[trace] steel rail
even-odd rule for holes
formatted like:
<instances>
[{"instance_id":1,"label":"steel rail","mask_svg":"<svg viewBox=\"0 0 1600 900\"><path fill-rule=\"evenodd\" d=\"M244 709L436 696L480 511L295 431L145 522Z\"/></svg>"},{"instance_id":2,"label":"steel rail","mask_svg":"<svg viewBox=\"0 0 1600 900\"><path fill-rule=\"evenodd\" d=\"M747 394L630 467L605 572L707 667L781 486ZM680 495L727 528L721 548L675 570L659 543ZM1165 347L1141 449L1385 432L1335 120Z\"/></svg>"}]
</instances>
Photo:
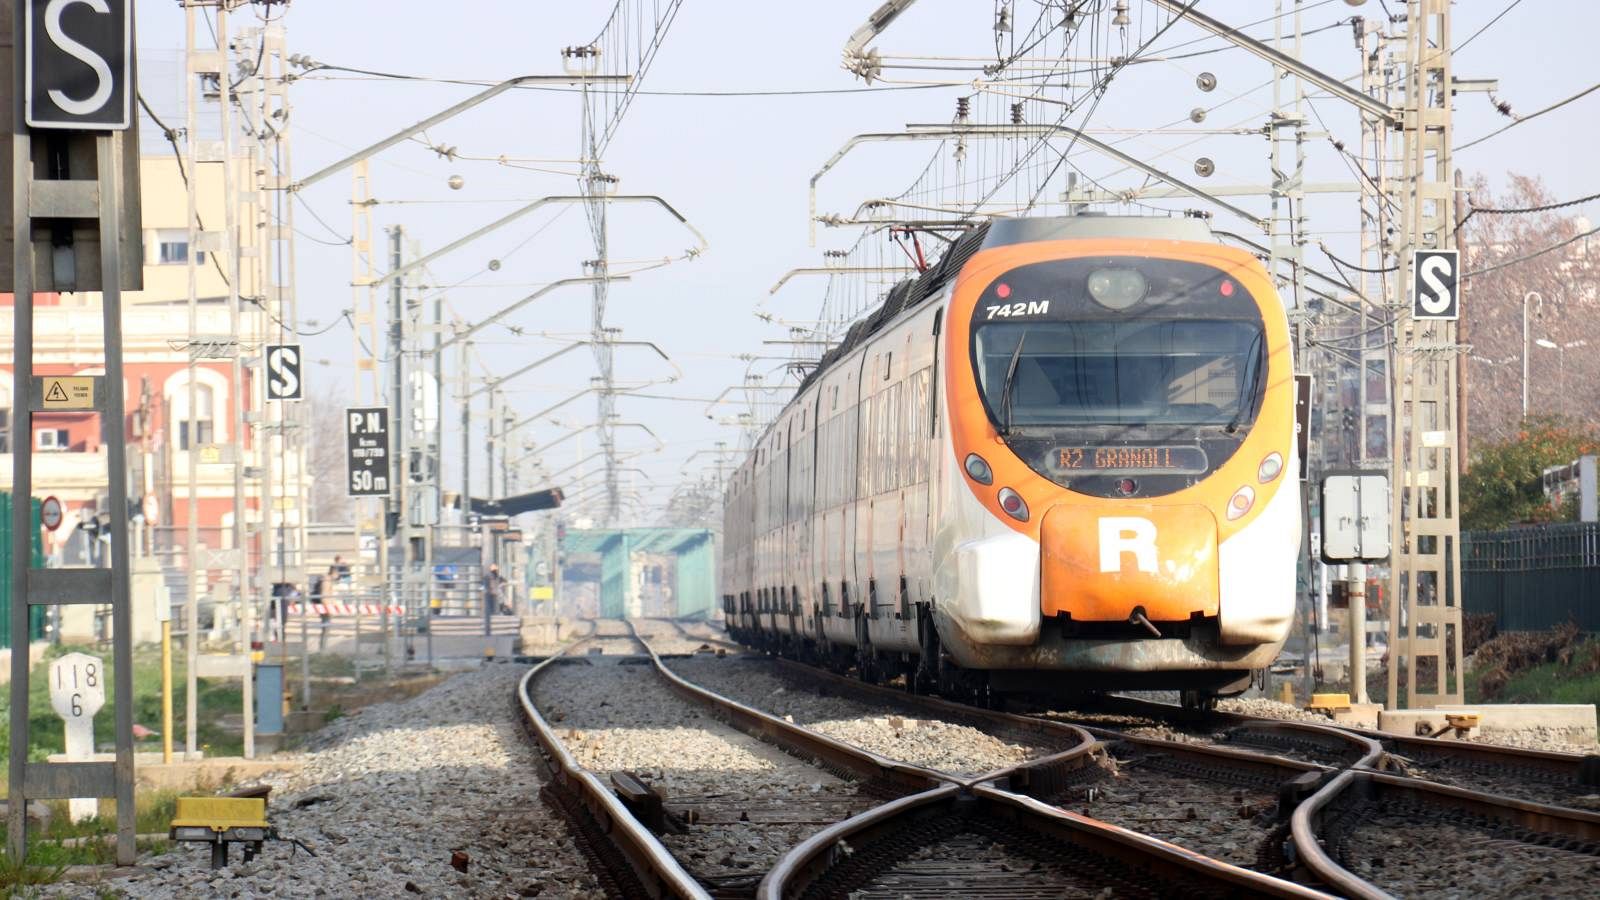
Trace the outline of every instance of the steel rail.
<instances>
[{"instance_id":1,"label":"steel rail","mask_svg":"<svg viewBox=\"0 0 1600 900\"><path fill-rule=\"evenodd\" d=\"M1600 814L1518 800L1409 778L1353 769L1341 773L1294 810L1291 820L1291 837L1300 861L1322 882L1339 893L1363 900L1390 900L1391 894L1349 872L1325 850L1324 819L1332 807L1355 796L1366 801L1384 795L1409 794L1418 799L1419 805L1430 809L1451 810L1486 817L1502 825L1575 840L1592 846L1600 843Z\"/></svg>"},{"instance_id":2,"label":"steel rail","mask_svg":"<svg viewBox=\"0 0 1600 900\"><path fill-rule=\"evenodd\" d=\"M627 861L632 874L647 893L654 897L707 898L711 897L645 826L638 822L621 801L600 778L580 765L539 712L532 700L532 683L544 672L568 658L572 650L590 640L592 636L574 643L565 654L552 657L533 667L520 682L517 695L528 726L552 763L554 788L574 794L600 830Z\"/></svg>"},{"instance_id":3,"label":"steel rail","mask_svg":"<svg viewBox=\"0 0 1600 900\"><path fill-rule=\"evenodd\" d=\"M999 724L1039 736L1061 736L1055 729L1065 726L1078 729L1103 740L1128 738L1118 729L994 711L925 695L912 694L842 676L788 659L773 658L773 662L788 676L823 682L838 693L865 701L905 705L929 711L937 715ZM1368 736L1356 734L1344 729L1317 724L1217 713L1218 717L1229 723L1232 735L1269 735L1327 746L1343 745L1351 760L1343 765L1377 766L1384 754L1380 743ZM1152 703L1168 718L1182 715L1182 707Z\"/></svg>"},{"instance_id":4,"label":"steel rail","mask_svg":"<svg viewBox=\"0 0 1600 900\"><path fill-rule=\"evenodd\" d=\"M1155 839L1050 806L1033 799L983 785L962 786L947 784L929 791L892 801L817 832L784 855L759 885L757 896L765 900L780 900L800 896L838 864L884 840L910 832L931 816L941 814L1004 821L1028 832L1031 838L1126 863L1131 869L1173 888L1202 884L1226 889L1228 896L1290 897L1326 897L1321 892L1224 863Z\"/></svg>"},{"instance_id":5,"label":"steel rail","mask_svg":"<svg viewBox=\"0 0 1600 900\"><path fill-rule=\"evenodd\" d=\"M1279 803L1285 812L1311 797L1341 772L1341 768L1226 746L1187 743L1126 735L1114 730L1077 725L983 709L923 695L910 694L844 677L790 660L770 658L785 676L824 686L837 695L860 702L910 707L937 717L1003 729L1056 740L1071 734L1087 734L1140 752L1178 759L1197 769L1222 772L1252 772L1276 783ZM1266 874L1239 868L1177 845L1122 829L1055 806L1051 801L1071 783L1075 773L1094 762L1094 751L1106 746L1097 742L969 778L951 780L958 793L969 793L984 784L1010 798L1039 804L1042 808L1165 847L1207 864L1247 873L1260 884L1300 887ZM763 883L759 896L796 896L802 891L788 882L796 878L809 879L831 859L827 848L856 826L876 834L880 817L890 816L889 807L878 807L832 827L791 850ZM1245 718L1238 728L1344 747L1345 765L1377 763L1383 752L1375 741L1326 726ZM909 811L922 803L939 801L949 790L938 789L893 801L892 809ZM821 837L836 832L833 842ZM780 869L794 874L777 875Z\"/></svg>"},{"instance_id":6,"label":"steel rail","mask_svg":"<svg viewBox=\"0 0 1600 900\"><path fill-rule=\"evenodd\" d=\"M697 704L711 708L723 717L725 722L751 736L776 745L804 758L815 759L827 766L847 772L864 781L874 782L908 792L920 792L945 783L965 784L968 780L942 772L893 760L789 722L692 683L673 672L643 637L639 636L633 620L625 620L631 633L645 648L656 671L674 692Z\"/></svg>"}]
</instances>

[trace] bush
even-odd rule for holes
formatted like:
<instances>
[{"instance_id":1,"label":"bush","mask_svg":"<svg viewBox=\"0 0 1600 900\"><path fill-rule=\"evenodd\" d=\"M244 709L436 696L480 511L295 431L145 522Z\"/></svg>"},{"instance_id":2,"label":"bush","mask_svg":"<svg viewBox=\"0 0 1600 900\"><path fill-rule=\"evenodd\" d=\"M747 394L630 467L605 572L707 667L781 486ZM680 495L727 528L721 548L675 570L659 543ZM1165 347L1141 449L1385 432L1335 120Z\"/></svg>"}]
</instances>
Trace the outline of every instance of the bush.
<instances>
[{"instance_id":1,"label":"bush","mask_svg":"<svg viewBox=\"0 0 1600 900\"><path fill-rule=\"evenodd\" d=\"M1594 671L1600 667L1600 653L1592 642L1584 641L1577 625L1570 622L1554 630L1546 632L1508 632L1492 638L1479 647L1475 657L1475 668L1480 672L1479 691L1485 699L1495 699L1501 694L1512 676L1545 663L1555 662L1567 668L1577 662L1579 672Z\"/></svg>"},{"instance_id":2,"label":"bush","mask_svg":"<svg viewBox=\"0 0 1600 900\"><path fill-rule=\"evenodd\" d=\"M1460 520L1462 529L1497 530L1516 523L1546 523L1576 519L1576 504L1554 505L1544 496L1541 479L1544 468L1568 464L1583 455L1595 453L1600 446L1600 434L1594 426L1572 423L1558 417L1524 419L1522 430L1511 440L1481 445L1473 455L1469 469L1460 479Z\"/></svg>"}]
</instances>

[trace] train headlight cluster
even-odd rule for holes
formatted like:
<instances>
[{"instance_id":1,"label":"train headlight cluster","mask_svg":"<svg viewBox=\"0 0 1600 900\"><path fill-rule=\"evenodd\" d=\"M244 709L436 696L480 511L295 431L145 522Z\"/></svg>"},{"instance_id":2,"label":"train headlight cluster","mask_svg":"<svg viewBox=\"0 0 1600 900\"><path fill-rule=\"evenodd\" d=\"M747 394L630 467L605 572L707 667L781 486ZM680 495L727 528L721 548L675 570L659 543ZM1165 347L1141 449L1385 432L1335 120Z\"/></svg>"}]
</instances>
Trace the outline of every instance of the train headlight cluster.
<instances>
[{"instance_id":1,"label":"train headlight cluster","mask_svg":"<svg viewBox=\"0 0 1600 900\"><path fill-rule=\"evenodd\" d=\"M1029 510L1023 498L1015 491L1008 487L1002 487L998 493L999 503L1003 511L1018 521L1027 521L1029 517Z\"/></svg>"},{"instance_id":2,"label":"train headlight cluster","mask_svg":"<svg viewBox=\"0 0 1600 900\"><path fill-rule=\"evenodd\" d=\"M975 453L969 453L964 462L964 466L967 473L973 480L983 485L992 484L993 476L992 470L987 461Z\"/></svg>"},{"instance_id":3,"label":"train headlight cluster","mask_svg":"<svg viewBox=\"0 0 1600 900\"><path fill-rule=\"evenodd\" d=\"M1145 298L1148 288L1147 280L1144 275L1136 269L1110 268L1093 271L1087 279L1087 289L1092 299L1100 305L1113 310L1126 310Z\"/></svg>"},{"instance_id":4,"label":"train headlight cluster","mask_svg":"<svg viewBox=\"0 0 1600 900\"><path fill-rule=\"evenodd\" d=\"M1281 472L1283 468L1283 458L1279 452L1272 452L1263 458L1258 468L1258 481L1263 484L1273 481Z\"/></svg>"},{"instance_id":5,"label":"train headlight cluster","mask_svg":"<svg viewBox=\"0 0 1600 900\"><path fill-rule=\"evenodd\" d=\"M1247 485L1240 487L1229 500L1226 513L1228 520L1235 520L1246 514L1252 506L1255 498L1255 490L1251 487Z\"/></svg>"}]
</instances>

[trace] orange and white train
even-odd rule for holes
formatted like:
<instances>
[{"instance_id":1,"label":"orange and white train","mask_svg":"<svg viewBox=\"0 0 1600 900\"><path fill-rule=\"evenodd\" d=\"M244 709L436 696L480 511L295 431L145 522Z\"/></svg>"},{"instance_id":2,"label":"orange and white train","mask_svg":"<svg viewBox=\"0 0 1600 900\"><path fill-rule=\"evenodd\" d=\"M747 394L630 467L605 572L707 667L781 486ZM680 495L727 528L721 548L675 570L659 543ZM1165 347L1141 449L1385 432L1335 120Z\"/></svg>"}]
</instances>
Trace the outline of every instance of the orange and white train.
<instances>
[{"instance_id":1,"label":"orange and white train","mask_svg":"<svg viewBox=\"0 0 1600 900\"><path fill-rule=\"evenodd\" d=\"M962 236L922 277L897 285L881 308L828 353L738 468L725 495L722 601L729 630L746 642L876 679L904 675L911 686L960 695L1036 690L1178 689L1195 705L1242 689L1277 656L1294 616L1302 511L1297 474L1291 343L1283 306L1259 260L1221 242L1196 218L1078 217L995 220Z\"/></svg>"}]
</instances>

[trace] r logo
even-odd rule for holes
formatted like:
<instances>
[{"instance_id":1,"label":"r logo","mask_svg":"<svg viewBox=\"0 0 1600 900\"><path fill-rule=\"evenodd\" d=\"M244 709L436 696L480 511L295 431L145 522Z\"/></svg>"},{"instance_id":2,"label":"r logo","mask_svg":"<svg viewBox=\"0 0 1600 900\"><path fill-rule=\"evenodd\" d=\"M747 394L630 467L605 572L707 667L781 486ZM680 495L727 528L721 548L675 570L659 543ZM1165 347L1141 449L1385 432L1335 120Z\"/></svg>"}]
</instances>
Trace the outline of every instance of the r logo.
<instances>
[{"instance_id":1,"label":"r logo","mask_svg":"<svg viewBox=\"0 0 1600 900\"><path fill-rule=\"evenodd\" d=\"M1101 573L1120 572L1124 571L1123 554L1132 553L1137 571L1154 574L1158 572L1156 543L1157 533L1155 524L1150 520L1139 517L1103 517L1098 520L1099 536L1099 560Z\"/></svg>"}]
</instances>

